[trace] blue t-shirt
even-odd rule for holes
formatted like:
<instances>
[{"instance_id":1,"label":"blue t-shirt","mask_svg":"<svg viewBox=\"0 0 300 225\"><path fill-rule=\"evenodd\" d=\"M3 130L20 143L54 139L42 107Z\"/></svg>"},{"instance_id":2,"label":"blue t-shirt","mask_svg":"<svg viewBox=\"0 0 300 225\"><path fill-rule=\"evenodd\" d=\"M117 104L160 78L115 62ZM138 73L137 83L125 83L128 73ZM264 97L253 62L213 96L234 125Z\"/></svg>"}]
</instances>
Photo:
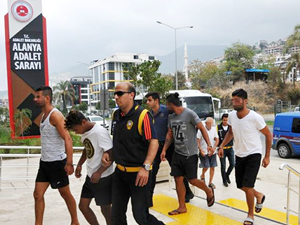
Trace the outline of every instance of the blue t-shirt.
<instances>
[{"instance_id":1,"label":"blue t-shirt","mask_svg":"<svg viewBox=\"0 0 300 225\"><path fill-rule=\"evenodd\" d=\"M165 105L160 105L160 107L156 115L155 116L152 110L151 112L154 118L154 125L157 135L158 141L165 141L165 139L168 129L168 121L169 111L166 107Z\"/></svg>"}]
</instances>

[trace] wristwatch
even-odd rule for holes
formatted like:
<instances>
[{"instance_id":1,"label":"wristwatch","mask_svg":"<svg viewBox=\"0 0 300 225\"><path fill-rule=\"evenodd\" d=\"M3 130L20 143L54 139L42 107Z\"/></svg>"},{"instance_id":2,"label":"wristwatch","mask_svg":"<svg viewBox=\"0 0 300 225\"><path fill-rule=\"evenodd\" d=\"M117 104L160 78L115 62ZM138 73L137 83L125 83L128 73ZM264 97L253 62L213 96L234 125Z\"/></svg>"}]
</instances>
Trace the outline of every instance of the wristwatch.
<instances>
[{"instance_id":1,"label":"wristwatch","mask_svg":"<svg viewBox=\"0 0 300 225\"><path fill-rule=\"evenodd\" d=\"M143 166L142 166L146 171L150 171L151 167L151 165L149 164L143 164Z\"/></svg>"}]
</instances>

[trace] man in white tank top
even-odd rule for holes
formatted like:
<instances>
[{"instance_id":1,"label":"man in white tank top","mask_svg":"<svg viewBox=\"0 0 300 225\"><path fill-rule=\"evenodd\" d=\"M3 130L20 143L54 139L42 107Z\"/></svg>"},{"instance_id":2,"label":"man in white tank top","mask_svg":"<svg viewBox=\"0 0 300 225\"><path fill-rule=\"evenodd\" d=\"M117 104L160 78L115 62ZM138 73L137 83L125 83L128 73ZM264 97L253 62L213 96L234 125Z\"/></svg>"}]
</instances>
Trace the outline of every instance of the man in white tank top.
<instances>
[{"instance_id":1,"label":"man in white tank top","mask_svg":"<svg viewBox=\"0 0 300 225\"><path fill-rule=\"evenodd\" d=\"M237 187L245 192L248 206L248 215L243 224L246 225L254 225L254 200L256 197L255 212L257 213L261 212L265 198L265 195L255 190L254 186L261 162L261 158L263 149L260 137L261 132L265 137L265 142L266 150L265 155L262 161L262 166L267 167L270 162L270 152L272 141L272 136L262 116L247 108L247 92L242 89L237 89L232 94L232 104L235 111L231 112L228 120L229 130L219 148L219 156L223 158L223 147L234 137L234 143L233 147L235 151L236 159L235 171Z\"/></svg>"},{"instance_id":2,"label":"man in white tank top","mask_svg":"<svg viewBox=\"0 0 300 225\"><path fill-rule=\"evenodd\" d=\"M48 86L42 86L37 89L34 101L37 106L40 107L43 113L42 120L40 125L41 141L41 147L42 145L40 165L36 179L34 194L35 206L35 225L43 225L43 217L45 206L44 195L50 184L52 189L58 189L58 190L65 201L71 217L71 225L79 225L76 209L76 202L70 191L68 175L72 175L74 171L73 164L73 149L72 140L69 133L64 127L64 117L52 104L52 89Z\"/></svg>"}]
</instances>

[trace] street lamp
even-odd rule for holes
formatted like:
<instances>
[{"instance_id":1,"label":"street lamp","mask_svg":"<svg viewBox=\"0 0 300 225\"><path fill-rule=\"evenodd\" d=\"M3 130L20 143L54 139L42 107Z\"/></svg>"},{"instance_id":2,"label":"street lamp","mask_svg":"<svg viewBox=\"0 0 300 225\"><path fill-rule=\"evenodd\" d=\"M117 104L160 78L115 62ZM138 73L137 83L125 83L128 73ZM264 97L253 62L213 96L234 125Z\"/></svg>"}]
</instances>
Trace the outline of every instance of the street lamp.
<instances>
[{"instance_id":1,"label":"street lamp","mask_svg":"<svg viewBox=\"0 0 300 225\"><path fill-rule=\"evenodd\" d=\"M179 27L176 28L169 25L161 22L159 21L156 22L159 24L164 25L174 30L175 32L175 76L176 86L176 90L178 90L178 81L177 66L177 46L176 31L179 29L189 28L193 28L193 26L189 26Z\"/></svg>"}]
</instances>

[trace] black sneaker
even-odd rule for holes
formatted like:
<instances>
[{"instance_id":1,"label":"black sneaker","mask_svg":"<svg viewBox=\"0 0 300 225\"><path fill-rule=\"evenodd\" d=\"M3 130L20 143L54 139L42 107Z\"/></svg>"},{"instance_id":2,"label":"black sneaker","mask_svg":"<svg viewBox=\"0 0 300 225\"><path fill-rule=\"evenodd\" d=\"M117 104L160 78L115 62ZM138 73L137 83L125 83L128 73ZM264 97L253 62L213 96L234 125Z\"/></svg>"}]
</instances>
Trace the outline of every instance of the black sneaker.
<instances>
[{"instance_id":1,"label":"black sneaker","mask_svg":"<svg viewBox=\"0 0 300 225\"><path fill-rule=\"evenodd\" d=\"M227 182L223 182L223 184L225 187L229 187L228 186Z\"/></svg>"},{"instance_id":2,"label":"black sneaker","mask_svg":"<svg viewBox=\"0 0 300 225\"><path fill-rule=\"evenodd\" d=\"M230 176L226 174L226 179L228 184L231 184L231 182L229 177Z\"/></svg>"},{"instance_id":3,"label":"black sneaker","mask_svg":"<svg viewBox=\"0 0 300 225\"><path fill-rule=\"evenodd\" d=\"M189 203L191 199L195 198L194 197L194 195L191 191L191 193L186 194L185 199L185 203Z\"/></svg>"}]
</instances>

